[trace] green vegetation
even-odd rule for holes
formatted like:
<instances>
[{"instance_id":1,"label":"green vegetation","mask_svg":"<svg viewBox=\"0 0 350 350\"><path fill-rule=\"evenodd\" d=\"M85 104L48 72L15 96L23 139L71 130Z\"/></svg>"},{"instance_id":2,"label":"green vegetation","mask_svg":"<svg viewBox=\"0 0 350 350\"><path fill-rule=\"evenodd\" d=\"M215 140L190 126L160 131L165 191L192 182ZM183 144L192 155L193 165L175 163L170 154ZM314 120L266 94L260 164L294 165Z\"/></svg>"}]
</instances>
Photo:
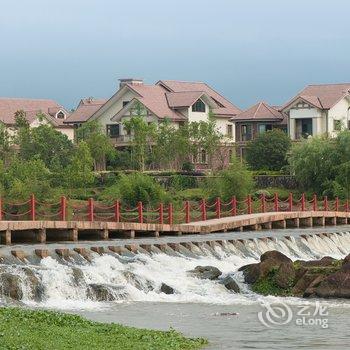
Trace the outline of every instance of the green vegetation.
<instances>
[{"instance_id":1,"label":"green vegetation","mask_svg":"<svg viewBox=\"0 0 350 350\"><path fill-rule=\"evenodd\" d=\"M150 349L183 350L198 349L207 344L206 340L200 338L196 339L189 339L184 337L179 333L173 330L165 332L140 329L114 324L106 324L89 321L79 316L47 311L34 311L15 308L0 308L0 347L3 349L13 350L18 349L38 350L55 349L80 349L85 350L92 349L145 350Z\"/></svg>"},{"instance_id":2,"label":"green vegetation","mask_svg":"<svg viewBox=\"0 0 350 350\"><path fill-rule=\"evenodd\" d=\"M288 135L280 129L274 129L273 130L262 133L255 139L249 142L247 149L246 160L250 168L254 170L269 170L273 171L280 170L287 165L287 153L290 149L291 145L291 141Z\"/></svg>"}]
</instances>

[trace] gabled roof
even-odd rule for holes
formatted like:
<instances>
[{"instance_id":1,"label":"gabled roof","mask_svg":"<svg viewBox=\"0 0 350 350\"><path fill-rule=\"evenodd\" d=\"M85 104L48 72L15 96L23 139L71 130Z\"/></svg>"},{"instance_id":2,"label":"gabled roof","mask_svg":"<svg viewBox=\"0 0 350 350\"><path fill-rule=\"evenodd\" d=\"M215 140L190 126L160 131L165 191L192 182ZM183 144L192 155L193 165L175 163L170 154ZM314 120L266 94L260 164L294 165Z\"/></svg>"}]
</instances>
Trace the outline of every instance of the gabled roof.
<instances>
[{"instance_id":1,"label":"gabled roof","mask_svg":"<svg viewBox=\"0 0 350 350\"><path fill-rule=\"evenodd\" d=\"M61 106L56 102L52 100L46 99L36 99L14 98L0 98L0 121L7 125L15 125L15 113L18 111L23 110L27 119L30 124L35 120L37 115L40 113L44 114L47 119L55 126L63 126L63 119L56 119L55 115L60 111L64 112L68 117L68 112Z\"/></svg>"},{"instance_id":2,"label":"gabled roof","mask_svg":"<svg viewBox=\"0 0 350 350\"><path fill-rule=\"evenodd\" d=\"M69 117L65 121L66 124L73 123L79 123L86 122L97 110L101 108L102 105L106 103L107 99L106 99L105 99L83 98L85 99L81 99L75 111L71 113Z\"/></svg>"},{"instance_id":3,"label":"gabled roof","mask_svg":"<svg viewBox=\"0 0 350 350\"><path fill-rule=\"evenodd\" d=\"M157 81L157 85L162 85L170 91L168 92L197 92L201 91L205 93L213 99L218 106L215 108L213 108L213 113L218 116L226 116L228 117L236 115L242 111L213 89L203 82L193 82L181 81L165 80Z\"/></svg>"},{"instance_id":4,"label":"gabled roof","mask_svg":"<svg viewBox=\"0 0 350 350\"><path fill-rule=\"evenodd\" d=\"M193 105L196 101L202 97L204 93L203 91L192 91L190 92L170 92L166 93L166 97L168 102L169 107L174 108L188 107Z\"/></svg>"},{"instance_id":5,"label":"gabled roof","mask_svg":"<svg viewBox=\"0 0 350 350\"><path fill-rule=\"evenodd\" d=\"M271 106L264 102L259 102L236 116L231 120L235 122L240 121L269 121L282 123L285 119L285 114L284 114L275 108Z\"/></svg>"},{"instance_id":6,"label":"gabled roof","mask_svg":"<svg viewBox=\"0 0 350 350\"><path fill-rule=\"evenodd\" d=\"M309 85L300 92L292 99L283 106L283 110L286 110L299 99L301 99L317 108L326 110L331 108L337 103L345 96L350 94L350 83L342 83L340 84L327 84Z\"/></svg>"}]
</instances>

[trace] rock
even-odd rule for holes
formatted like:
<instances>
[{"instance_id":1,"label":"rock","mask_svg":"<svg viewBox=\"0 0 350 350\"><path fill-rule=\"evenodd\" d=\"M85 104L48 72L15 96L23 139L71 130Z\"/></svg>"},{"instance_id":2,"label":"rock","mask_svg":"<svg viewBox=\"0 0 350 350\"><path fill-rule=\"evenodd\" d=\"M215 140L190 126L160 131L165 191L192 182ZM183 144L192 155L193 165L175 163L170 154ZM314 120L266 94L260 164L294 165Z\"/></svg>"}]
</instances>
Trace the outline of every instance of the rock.
<instances>
[{"instance_id":1,"label":"rock","mask_svg":"<svg viewBox=\"0 0 350 350\"><path fill-rule=\"evenodd\" d=\"M196 266L194 270L187 271L190 273L194 275L198 278L203 279L207 279L214 280L218 278L222 273L219 269L213 266Z\"/></svg>"},{"instance_id":2,"label":"rock","mask_svg":"<svg viewBox=\"0 0 350 350\"><path fill-rule=\"evenodd\" d=\"M72 275L74 283L77 286L83 285L85 280L83 271L80 269L76 267L73 267L72 270Z\"/></svg>"},{"instance_id":3,"label":"rock","mask_svg":"<svg viewBox=\"0 0 350 350\"><path fill-rule=\"evenodd\" d=\"M239 271L242 271L245 279L245 282L249 284L253 284L254 283L259 279L260 275L260 263L253 263L255 264L251 264L243 266L244 267L239 268Z\"/></svg>"},{"instance_id":4,"label":"rock","mask_svg":"<svg viewBox=\"0 0 350 350\"><path fill-rule=\"evenodd\" d=\"M343 265L345 265L350 263L350 254L346 256L343 260L342 266Z\"/></svg>"},{"instance_id":5,"label":"rock","mask_svg":"<svg viewBox=\"0 0 350 350\"><path fill-rule=\"evenodd\" d=\"M122 298L125 298L126 294L123 288L117 286L105 284L89 284L87 291L87 294L88 298L98 301L111 301L118 300Z\"/></svg>"},{"instance_id":6,"label":"rock","mask_svg":"<svg viewBox=\"0 0 350 350\"><path fill-rule=\"evenodd\" d=\"M240 289L238 285L234 279L230 276L226 276L223 280L220 281L221 285L222 283L226 288L227 289L236 293L239 293L240 291Z\"/></svg>"},{"instance_id":7,"label":"rock","mask_svg":"<svg viewBox=\"0 0 350 350\"><path fill-rule=\"evenodd\" d=\"M175 290L171 287L164 283L162 283L160 288L160 292L164 293L165 294L174 294L175 292Z\"/></svg>"},{"instance_id":8,"label":"rock","mask_svg":"<svg viewBox=\"0 0 350 350\"><path fill-rule=\"evenodd\" d=\"M282 253L276 250L272 250L274 251L268 251L262 254L260 258L261 263L262 262L266 260L274 260L281 263L284 262L288 263L292 263L292 260Z\"/></svg>"},{"instance_id":9,"label":"rock","mask_svg":"<svg viewBox=\"0 0 350 350\"><path fill-rule=\"evenodd\" d=\"M0 288L1 294L2 294L11 298L15 300L21 300L23 297L23 293L21 287L21 280L19 276L18 275L14 275L6 272L1 274L0 279Z\"/></svg>"},{"instance_id":10,"label":"rock","mask_svg":"<svg viewBox=\"0 0 350 350\"><path fill-rule=\"evenodd\" d=\"M153 284L152 281L142 278L132 272L128 271L126 271L125 270L124 275L128 283L132 285L136 288L140 290L146 291L146 292L154 290Z\"/></svg>"},{"instance_id":11,"label":"rock","mask_svg":"<svg viewBox=\"0 0 350 350\"><path fill-rule=\"evenodd\" d=\"M23 267L22 270L25 273L26 277L25 283L29 285L30 291L32 296L35 301L42 301L45 293L45 289L41 282L41 281L34 272L34 271L27 267Z\"/></svg>"},{"instance_id":12,"label":"rock","mask_svg":"<svg viewBox=\"0 0 350 350\"><path fill-rule=\"evenodd\" d=\"M302 267L332 267L337 260L331 257L327 256L321 259L317 260L304 261L300 261Z\"/></svg>"},{"instance_id":13,"label":"rock","mask_svg":"<svg viewBox=\"0 0 350 350\"><path fill-rule=\"evenodd\" d=\"M290 288L293 284L296 275L295 270L292 263L283 262L279 267L274 277L276 285L281 288Z\"/></svg>"},{"instance_id":14,"label":"rock","mask_svg":"<svg viewBox=\"0 0 350 350\"><path fill-rule=\"evenodd\" d=\"M316 276L306 289L303 294L303 297L314 297L316 292L316 289L325 278L326 276L322 274L320 274Z\"/></svg>"},{"instance_id":15,"label":"rock","mask_svg":"<svg viewBox=\"0 0 350 350\"><path fill-rule=\"evenodd\" d=\"M326 277L319 285L315 290L315 295L319 297L326 298L350 298L350 264L345 264L341 270L334 273Z\"/></svg>"}]
</instances>

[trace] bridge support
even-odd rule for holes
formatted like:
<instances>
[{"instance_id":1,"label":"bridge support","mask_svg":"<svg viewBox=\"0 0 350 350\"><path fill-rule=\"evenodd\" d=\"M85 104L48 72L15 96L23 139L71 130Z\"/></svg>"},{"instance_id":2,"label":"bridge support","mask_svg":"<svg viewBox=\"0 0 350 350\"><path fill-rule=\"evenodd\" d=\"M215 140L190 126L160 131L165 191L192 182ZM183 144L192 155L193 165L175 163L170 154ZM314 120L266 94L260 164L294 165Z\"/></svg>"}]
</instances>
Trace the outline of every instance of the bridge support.
<instances>
[{"instance_id":1,"label":"bridge support","mask_svg":"<svg viewBox=\"0 0 350 350\"><path fill-rule=\"evenodd\" d=\"M37 231L36 236L37 242L41 243L45 243L46 241L46 228L41 228Z\"/></svg>"},{"instance_id":2,"label":"bridge support","mask_svg":"<svg viewBox=\"0 0 350 350\"><path fill-rule=\"evenodd\" d=\"M1 232L0 235L0 242L1 244L10 245L12 240L11 237L12 237L12 233L10 229L8 229L6 230Z\"/></svg>"}]
</instances>

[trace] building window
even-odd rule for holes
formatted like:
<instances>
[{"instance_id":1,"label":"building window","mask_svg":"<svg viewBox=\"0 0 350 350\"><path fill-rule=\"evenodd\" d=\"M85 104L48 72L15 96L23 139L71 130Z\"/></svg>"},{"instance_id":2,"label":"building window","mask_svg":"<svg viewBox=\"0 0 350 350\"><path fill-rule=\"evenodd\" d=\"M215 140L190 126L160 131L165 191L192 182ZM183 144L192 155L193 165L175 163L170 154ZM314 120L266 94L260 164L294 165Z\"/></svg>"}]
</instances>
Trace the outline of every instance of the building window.
<instances>
[{"instance_id":1,"label":"building window","mask_svg":"<svg viewBox=\"0 0 350 350\"><path fill-rule=\"evenodd\" d=\"M233 125L229 124L227 126L227 136L228 138L232 138L233 136Z\"/></svg>"},{"instance_id":2,"label":"building window","mask_svg":"<svg viewBox=\"0 0 350 350\"><path fill-rule=\"evenodd\" d=\"M202 164L206 164L207 162L207 153L205 149L202 149L200 153L200 161Z\"/></svg>"},{"instance_id":3,"label":"building window","mask_svg":"<svg viewBox=\"0 0 350 350\"><path fill-rule=\"evenodd\" d=\"M259 124L258 126L258 130L259 134L264 133L267 131L273 130L272 129L272 125L270 124Z\"/></svg>"},{"instance_id":4,"label":"building window","mask_svg":"<svg viewBox=\"0 0 350 350\"><path fill-rule=\"evenodd\" d=\"M199 100L192 105L192 111L195 112L205 112L206 110L206 109L205 105L203 101L199 99Z\"/></svg>"},{"instance_id":5,"label":"building window","mask_svg":"<svg viewBox=\"0 0 350 350\"><path fill-rule=\"evenodd\" d=\"M59 119L65 119L65 115L61 110L58 114L57 112L56 118Z\"/></svg>"},{"instance_id":6,"label":"building window","mask_svg":"<svg viewBox=\"0 0 350 350\"><path fill-rule=\"evenodd\" d=\"M107 135L112 138L115 138L119 136L120 125L118 124L108 124L110 125L106 125L106 127Z\"/></svg>"},{"instance_id":7,"label":"building window","mask_svg":"<svg viewBox=\"0 0 350 350\"><path fill-rule=\"evenodd\" d=\"M342 121L340 120L334 120L334 126L333 124L334 131L341 131L342 129Z\"/></svg>"},{"instance_id":8,"label":"building window","mask_svg":"<svg viewBox=\"0 0 350 350\"><path fill-rule=\"evenodd\" d=\"M250 124L246 124L248 125L241 125L241 141L248 141L252 139L252 128Z\"/></svg>"},{"instance_id":9,"label":"building window","mask_svg":"<svg viewBox=\"0 0 350 350\"><path fill-rule=\"evenodd\" d=\"M123 108L131 101L123 101L122 105L123 107Z\"/></svg>"}]
</instances>

